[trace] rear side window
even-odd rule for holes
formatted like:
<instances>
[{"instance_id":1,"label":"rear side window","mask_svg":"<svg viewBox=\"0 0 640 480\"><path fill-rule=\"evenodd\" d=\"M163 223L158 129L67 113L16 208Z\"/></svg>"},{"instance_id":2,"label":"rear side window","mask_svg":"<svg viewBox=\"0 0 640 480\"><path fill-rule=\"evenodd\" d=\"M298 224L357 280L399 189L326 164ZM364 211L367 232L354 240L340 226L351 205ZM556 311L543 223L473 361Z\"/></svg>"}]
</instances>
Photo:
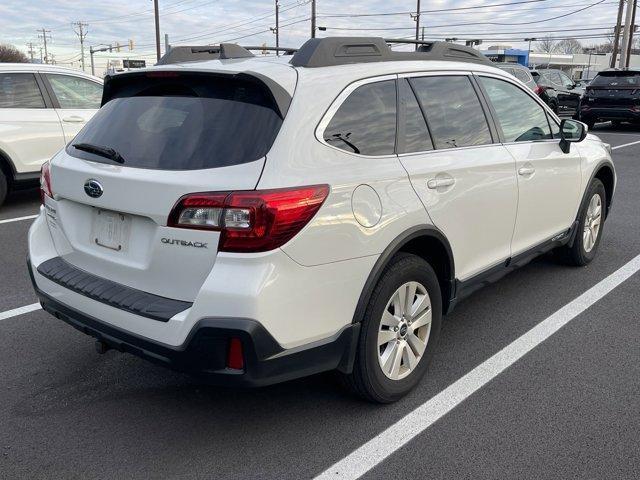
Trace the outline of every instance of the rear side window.
<instances>
[{"instance_id":1,"label":"rear side window","mask_svg":"<svg viewBox=\"0 0 640 480\"><path fill-rule=\"evenodd\" d=\"M96 109L100 108L102 93L102 86L98 83L79 77L67 75L51 74L47 74L47 78L62 109Z\"/></svg>"},{"instance_id":2,"label":"rear side window","mask_svg":"<svg viewBox=\"0 0 640 480\"><path fill-rule=\"evenodd\" d=\"M516 78L524 83L528 83L528 82L532 81L532 79L528 72L524 70L520 69L514 69L515 75Z\"/></svg>"},{"instance_id":3,"label":"rear side window","mask_svg":"<svg viewBox=\"0 0 640 480\"><path fill-rule=\"evenodd\" d=\"M401 79L399 85L399 98L402 106L403 114L401 114L402 125L399 138L398 153L404 153L421 152L433 150L433 145L429 133L425 119L417 100L407 80Z\"/></svg>"},{"instance_id":4,"label":"rear side window","mask_svg":"<svg viewBox=\"0 0 640 480\"><path fill-rule=\"evenodd\" d=\"M386 155L393 154L395 150L396 126L396 88L394 80L390 80L363 85L354 90L340 106L323 133L324 142L343 150L364 155Z\"/></svg>"},{"instance_id":5,"label":"rear side window","mask_svg":"<svg viewBox=\"0 0 640 480\"><path fill-rule=\"evenodd\" d=\"M45 103L37 83L34 75L29 73L0 73L0 108L45 108Z\"/></svg>"},{"instance_id":6,"label":"rear side window","mask_svg":"<svg viewBox=\"0 0 640 480\"><path fill-rule=\"evenodd\" d=\"M124 159L124 166L151 169L174 170L191 170L224 167L254 161L264 157L274 142L283 120L266 86L258 83L235 78L206 75L175 75L175 77L147 78L141 76L124 83L111 97L115 97L104 105L67 148L70 155L97 162L114 163L110 159L74 148L74 145L82 143L114 150Z\"/></svg>"},{"instance_id":7,"label":"rear side window","mask_svg":"<svg viewBox=\"0 0 640 480\"><path fill-rule=\"evenodd\" d=\"M481 82L485 89L496 113L505 138L505 142L519 142L552 139L551 132L545 111L541 106L526 93L519 88L507 82L492 78L480 77Z\"/></svg>"},{"instance_id":8,"label":"rear side window","mask_svg":"<svg viewBox=\"0 0 640 480\"><path fill-rule=\"evenodd\" d=\"M640 87L640 72L619 72L621 73L616 72L611 74L598 74L588 86L622 87Z\"/></svg>"},{"instance_id":9,"label":"rear side window","mask_svg":"<svg viewBox=\"0 0 640 480\"><path fill-rule=\"evenodd\" d=\"M437 149L483 145L492 143L492 139L488 124L483 109L469 78L465 76L433 76L412 78L411 83L422 106Z\"/></svg>"}]
</instances>

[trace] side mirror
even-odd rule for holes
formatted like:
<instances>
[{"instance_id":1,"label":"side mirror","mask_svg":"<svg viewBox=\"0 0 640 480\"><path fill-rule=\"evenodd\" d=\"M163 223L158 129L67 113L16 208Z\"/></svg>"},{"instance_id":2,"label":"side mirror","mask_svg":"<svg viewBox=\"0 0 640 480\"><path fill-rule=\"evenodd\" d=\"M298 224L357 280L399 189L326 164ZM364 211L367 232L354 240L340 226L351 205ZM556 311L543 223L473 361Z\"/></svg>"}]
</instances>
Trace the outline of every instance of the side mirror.
<instances>
[{"instance_id":1,"label":"side mirror","mask_svg":"<svg viewBox=\"0 0 640 480\"><path fill-rule=\"evenodd\" d=\"M588 128L584 123L570 119L562 119L560 126L560 132L561 138L559 146L564 153L570 153L570 144L583 141L586 137Z\"/></svg>"},{"instance_id":2,"label":"side mirror","mask_svg":"<svg viewBox=\"0 0 640 480\"><path fill-rule=\"evenodd\" d=\"M574 84L569 84L571 85L567 85L567 89L570 90L574 89L577 86Z\"/></svg>"}]
</instances>

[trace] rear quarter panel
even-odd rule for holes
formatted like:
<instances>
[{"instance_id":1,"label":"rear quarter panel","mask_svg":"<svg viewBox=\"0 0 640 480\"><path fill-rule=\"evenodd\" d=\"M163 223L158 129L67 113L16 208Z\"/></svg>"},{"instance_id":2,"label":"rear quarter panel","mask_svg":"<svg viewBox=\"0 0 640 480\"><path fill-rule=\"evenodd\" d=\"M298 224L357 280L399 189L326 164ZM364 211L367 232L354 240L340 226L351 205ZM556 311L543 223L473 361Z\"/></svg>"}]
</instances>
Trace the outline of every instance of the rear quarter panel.
<instances>
[{"instance_id":1,"label":"rear quarter panel","mask_svg":"<svg viewBox=\"0 0 640 480\"><path fill-rule=\"evenodd\" d=\"M337 69L328 68L302 74L288 114L277 140L268 155L263 174L258 186L261 189L318 184L330 184L330 194L313 220L296 236L282 248L295 261L306 266L317 265L380 254L399 235L413 226L432 223L412 187L407 174L396 156L367 157L350 153L321 143L315 136L316 128L327 110L341 92L350 82L340 82L336 75ZM372 216L373 221L363 221L362 214Z\"/></svg>"}]
</instances>

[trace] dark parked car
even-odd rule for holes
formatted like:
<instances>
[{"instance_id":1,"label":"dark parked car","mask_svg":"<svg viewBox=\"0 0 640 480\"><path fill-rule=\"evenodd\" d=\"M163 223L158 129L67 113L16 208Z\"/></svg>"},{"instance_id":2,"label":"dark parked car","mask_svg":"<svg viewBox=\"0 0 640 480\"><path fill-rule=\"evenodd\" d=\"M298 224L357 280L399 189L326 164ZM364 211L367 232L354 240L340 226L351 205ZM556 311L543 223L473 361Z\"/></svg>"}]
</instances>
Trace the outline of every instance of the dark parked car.
<instances>
[{"instance_id":1,"label":"dark parked car","mask_svg":"<svg viewBox=\"0 0 640 480\"><path fill-rule=\"evenodd\" d=\"M577 111L580 101L581 96L583 92L569 76L561 70L551 69L536 70L531 72L538 85L546 88L555 90L557 101L556 113L573 113Z\"/></svg>"},{"instance_id":2,"label":"dark parked car","mask_svg":"<svg viewBox=\"0 0 640 480\"><path fill-rule=\"evenodd\" d=\"M613 125L617 126L622 122L640 123L640 70L610 70L600 72L587 87L581 102L579 112L579 119L592 128L596 121L612 121Z\"/></svg>"},{"instance_id":3,"label":"dark parked car","mask_svg":"<svg viewBox=\"0 0 640 480\"><path fill-rule=\"evenodd\" d=\"M523 83L535 93L556 113L558 113L558 107L557 92L552 88L548 88L537 83L533 76L534 73L527 68L519 64L511 63L496 63L495 66L511 74Z\"/></svg>"}]
</instances>

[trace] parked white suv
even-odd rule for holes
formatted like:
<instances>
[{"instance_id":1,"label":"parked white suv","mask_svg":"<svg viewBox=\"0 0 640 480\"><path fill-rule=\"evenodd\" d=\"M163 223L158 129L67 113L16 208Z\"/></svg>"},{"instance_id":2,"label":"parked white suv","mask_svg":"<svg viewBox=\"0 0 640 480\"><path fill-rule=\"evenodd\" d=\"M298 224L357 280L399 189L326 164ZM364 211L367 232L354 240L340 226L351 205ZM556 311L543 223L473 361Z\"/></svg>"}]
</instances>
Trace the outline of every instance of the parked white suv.
<instances>
[{"instance_id":1,"label":"parked white suv","mask_svg":"<svg viewBox=\"0 0 640 480\"><path fill-rule=\"evenodd\" d=\"M411 390L424 374L436 346L443 315L470 292L553 248L575 265L585 265L594 259L614 192L615 175L608 145L586 132L583 123L558 119L530 90L471 49L446 43L423 44L418 52L394 52L379 38L329 38L310 40L291 57L255 57L238 46L175 48L157 67L106 78L104 106L76 138L42 170L43 207L29 234L29 268L43 309L97 339L99 352L114 348L227 385L263 385L334 369L342 372L359 395L374 401L391 402ZM204 55L220 59L186 61Z\"/></svg>"},{"instance_id":2,"label":"parked white suv","mask_svg":"<svg viewBox=\"0 0 640 480\"><path fill-rule=\"evenodd\" d=\"M71 140L100 107L102 92L102 80L75 70L50 65L20 64L0 64L0 205L2 205L9 188L22 182L37 181L42 164L50 159Z\"/></svg>"}]
</instances>

